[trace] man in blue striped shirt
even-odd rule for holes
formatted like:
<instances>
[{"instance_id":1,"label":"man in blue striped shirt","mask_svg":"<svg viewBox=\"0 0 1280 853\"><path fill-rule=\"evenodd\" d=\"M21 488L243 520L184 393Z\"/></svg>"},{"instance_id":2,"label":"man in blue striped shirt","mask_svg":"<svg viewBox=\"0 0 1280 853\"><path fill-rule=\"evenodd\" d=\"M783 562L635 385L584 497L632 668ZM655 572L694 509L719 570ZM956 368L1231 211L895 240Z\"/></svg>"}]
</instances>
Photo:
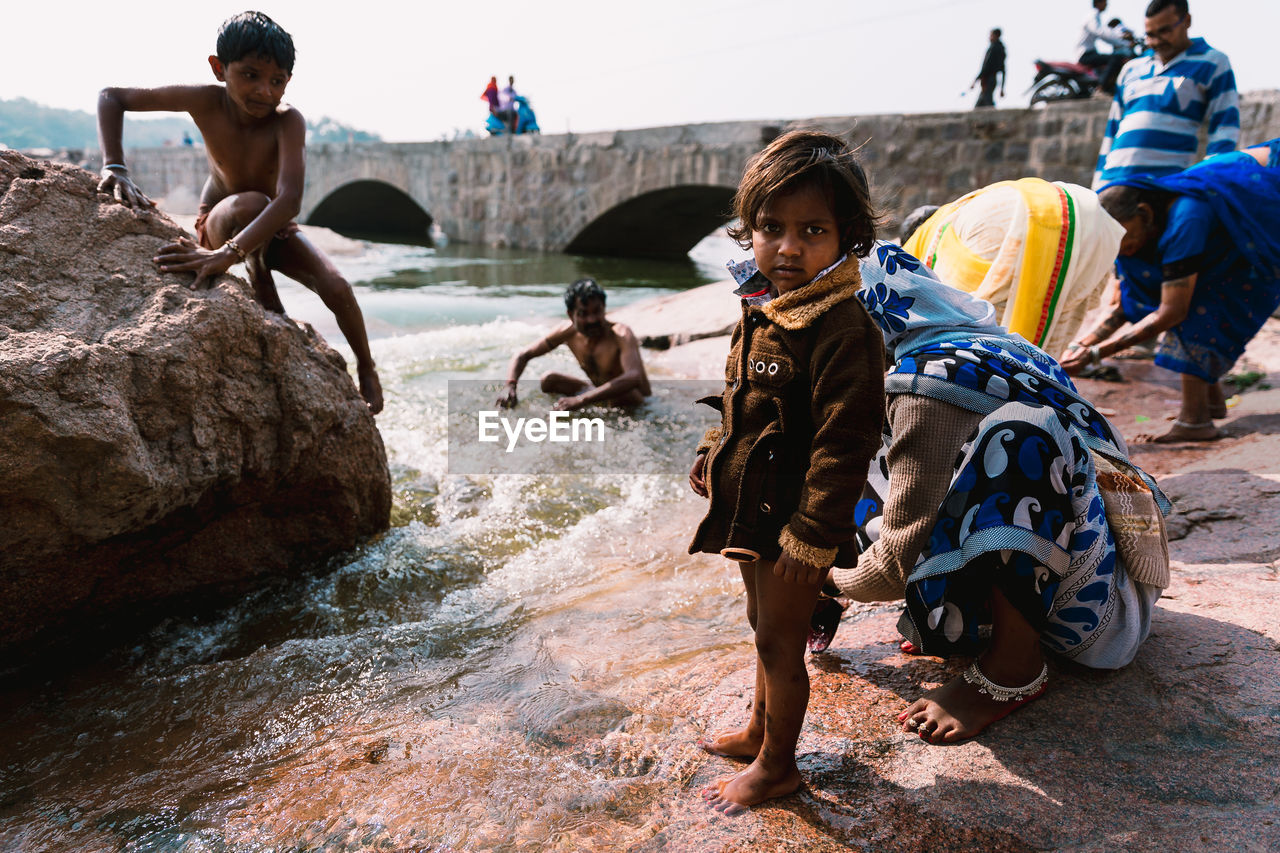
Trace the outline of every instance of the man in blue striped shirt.
<instances>
[{"instance_id":1,"label":"man in blue striped shirt","mask_svg":"<svg viewBox=\"0 0 1280 853\"><path fill-rule=\"evenodd\" d=\"M1145 38L1151 52L1127 63L1120 74L1093 180L1094 190L1112 181L1137 174L1166 175L1183 170L1195 163L1200 125L1208 122L1207 156L1236 150L1239 132L1238 95L1228 56L1208 45L1202 38L1189 38L1191 18L1186 0L1153 0L1146 9Z\"/></svg>"}]
</instances>

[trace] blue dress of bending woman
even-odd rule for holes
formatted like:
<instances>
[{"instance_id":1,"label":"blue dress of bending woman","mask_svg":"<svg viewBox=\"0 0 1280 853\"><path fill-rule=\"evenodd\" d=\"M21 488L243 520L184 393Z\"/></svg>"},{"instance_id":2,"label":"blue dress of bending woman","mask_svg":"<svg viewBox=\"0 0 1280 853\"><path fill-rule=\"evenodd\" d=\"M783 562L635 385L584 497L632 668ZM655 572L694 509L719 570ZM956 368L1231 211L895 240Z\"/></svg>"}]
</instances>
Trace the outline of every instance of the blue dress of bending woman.
<instances>
[{"instance_id":1,"label":"blue dress of bending woman","mask_svg":"<svg viewBox=\"0 0 1280 853\"><path fill-rule=\"evenodd\" d=\"M1280 302L1280 143L1279 139L1247 150L1214 156L1180 173L1160 178L1136 176L1103 187L1099 197L1105 209L1126 228L1116 268L1120 279L1120 304L1090 332L1071 344L1061 358L1062 367L1072 373L1143 340L1165 333L1156 355L1156 364L1182 375L1182 405L1171 430L1152 439L1159 442L1214 440L1222 435L1212 421L1227 416L1220 382Z\"/></svg>"}]
</instances>

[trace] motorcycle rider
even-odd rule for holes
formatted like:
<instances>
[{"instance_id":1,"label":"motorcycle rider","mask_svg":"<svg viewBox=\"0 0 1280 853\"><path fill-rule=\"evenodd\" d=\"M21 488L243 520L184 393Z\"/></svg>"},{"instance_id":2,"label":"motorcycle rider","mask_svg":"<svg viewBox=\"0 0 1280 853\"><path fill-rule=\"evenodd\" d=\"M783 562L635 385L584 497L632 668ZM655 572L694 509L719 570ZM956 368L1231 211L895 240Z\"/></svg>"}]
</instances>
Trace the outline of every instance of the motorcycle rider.
<instances>
[{"instance_id":1,"label":"motorcycle rider","mask_svg":"<svg viewBox=\"0 0 1280 853\"><path fill-rule=\"evenodd\" d=\"M1114 96L1116 79L1122 66L1132 57L1133 36L1120 26L1102 22L1102 14L1107 8L1109 0L1092 0L1093 12L1086 18L1078 47L1081 51L1077 62L1095 70L1104 68L1098 89L1108 97ZM1097 47L1100 41L1111 46L1111 53L1098 52Z\"/></svg>"}]
</instances>

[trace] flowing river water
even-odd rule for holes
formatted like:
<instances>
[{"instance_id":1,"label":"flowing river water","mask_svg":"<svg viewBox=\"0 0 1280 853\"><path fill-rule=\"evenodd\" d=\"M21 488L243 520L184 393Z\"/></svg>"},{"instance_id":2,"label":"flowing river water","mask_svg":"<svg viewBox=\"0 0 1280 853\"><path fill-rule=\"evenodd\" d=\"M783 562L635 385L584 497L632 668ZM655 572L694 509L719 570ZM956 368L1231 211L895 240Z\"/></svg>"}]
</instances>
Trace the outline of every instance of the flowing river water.
<instances>
[{"instance_id":1,"label":"flowing river water","mask_svg":"<svg viewBox=\"0 0 1280 853\"><path fill-rule=\"evenodd\" d=\"M722 278L727 239L708 238L685 263L608 260L451 246L444 249L374 243L335 257L363 305L388 404L377 420L388 451L395 496L391 530L306 577L274 583L217 612L177 616L73 669L0 686L0 850L130 850L169 851L626 849L663 831L663 803L679 795L691 772L705 691L728 659L750 662L739 577L722 561L684 553L702 506L686 486L689 454L705 423L673 383L633 416L606 412L610 427L628 436L623 453L575 476L466 475L449 472L446 406L448 379L501 380L510 356L562 317L565 282L590 274L607 286L610 308ZM350 361L350 353L318 300L296 285L281 285L291 315L312 321ZM575 368L566 352L535 361L528 374Z\"/></svg>"}]
</instances>

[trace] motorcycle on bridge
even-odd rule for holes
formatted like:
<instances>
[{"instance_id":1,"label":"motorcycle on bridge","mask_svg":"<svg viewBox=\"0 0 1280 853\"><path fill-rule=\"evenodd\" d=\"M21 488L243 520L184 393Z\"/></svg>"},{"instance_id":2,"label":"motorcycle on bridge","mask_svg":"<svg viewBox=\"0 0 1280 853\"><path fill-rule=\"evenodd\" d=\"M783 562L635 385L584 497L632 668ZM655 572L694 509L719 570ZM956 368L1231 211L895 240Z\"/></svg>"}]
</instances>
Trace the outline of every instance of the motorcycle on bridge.
<instances>
[{"instance_id":1,"label":"motorcycle on bridge","mask_svg":"<svg viewBox=\"0 0 1280 853\"><path fill-rule=\"evenodd\" d=\"M1049 61L1035 59L1036 74L1031 86L1027 91L1031 93L1030 106L1035 107L1039 105L1058 101L1090 98L1098 90L1106 66L1092 67L1077 62L1065 61ZM1126 62L1142 54L1145 49L1140 43L1131 42L1132 47L1122 51Z\"/></svg>"}]
</instances>

